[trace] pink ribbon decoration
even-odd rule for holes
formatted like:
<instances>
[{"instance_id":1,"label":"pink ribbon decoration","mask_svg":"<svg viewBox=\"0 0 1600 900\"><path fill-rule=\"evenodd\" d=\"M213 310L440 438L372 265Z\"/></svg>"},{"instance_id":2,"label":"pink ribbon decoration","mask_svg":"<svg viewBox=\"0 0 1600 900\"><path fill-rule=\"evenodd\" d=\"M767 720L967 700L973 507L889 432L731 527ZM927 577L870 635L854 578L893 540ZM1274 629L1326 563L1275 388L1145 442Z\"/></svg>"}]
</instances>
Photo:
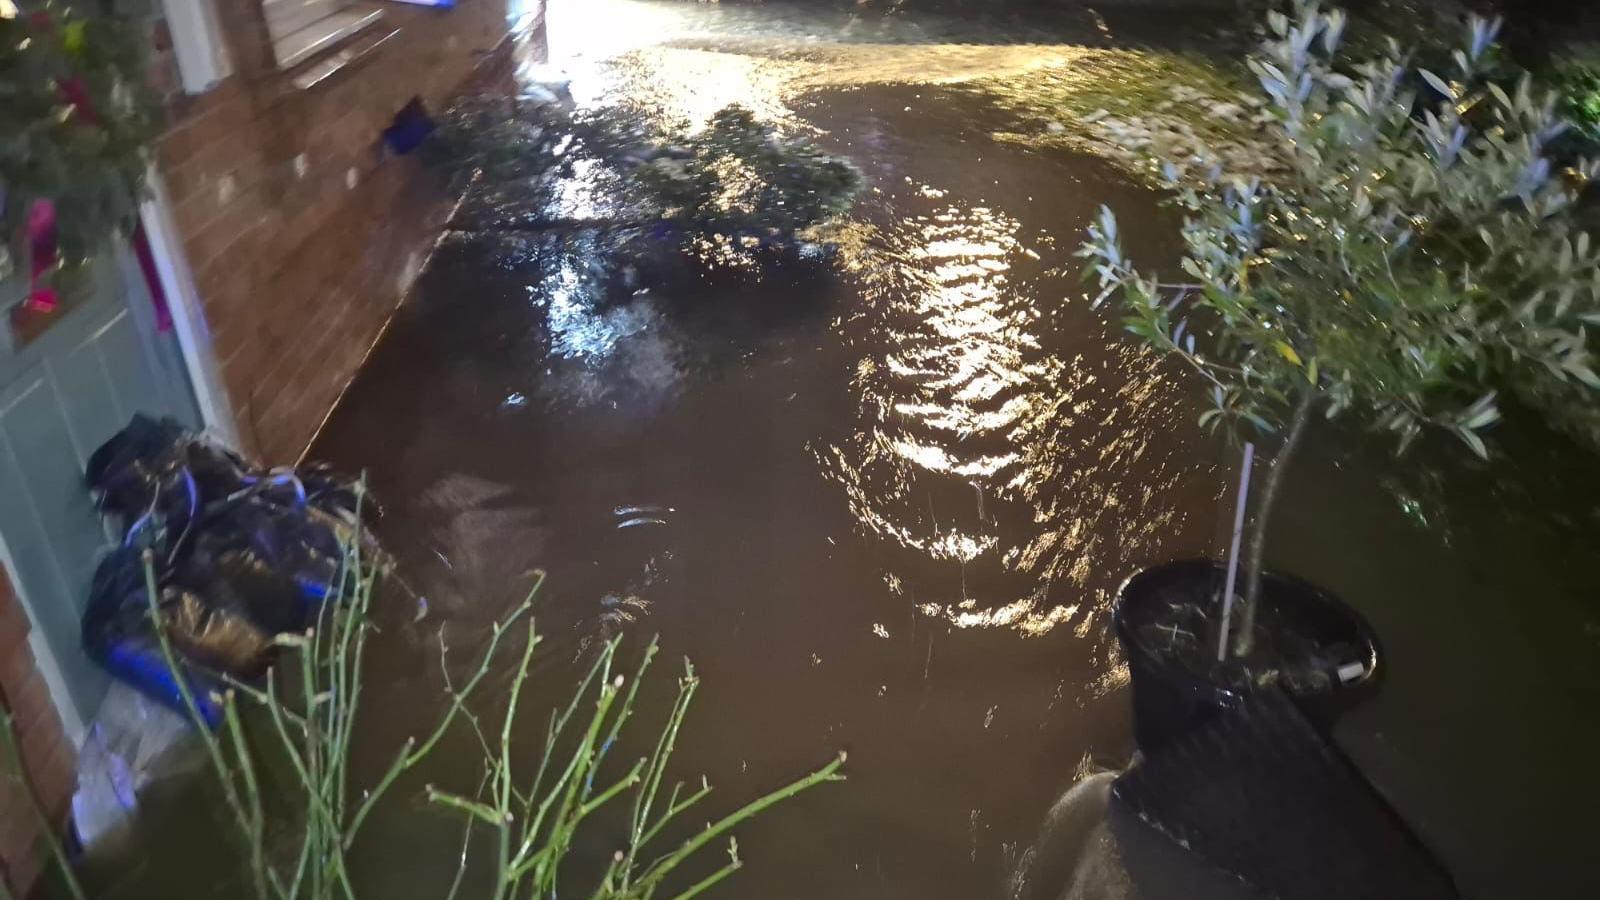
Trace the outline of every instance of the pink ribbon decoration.
<instances>
[{"instance_id":1,"label":"pink ribbon decoration","mask_svg":"<svg viewBox=\"0 0 1600 900\"><path fill-rule=\"evenodd\" d=\"M73 109L75 113L82 117L88 124L100 124L99 118L84 82L79 76L73 75L58 81L57 86L61 95Z\"/></svg>"},{"instance_id":2,"label":"pink ribbon decoration","mask_svg":"<svg viewBox=\"0 0 1600 900\"><path fill-rule=\"evenodd\" d=\"M136 223L132 238L132 243L136 258L147 286L155 313L157 332L163 334L171 332L174 326L173 319L165 290L156 268L152 250L142 221Z\"/></svg>"},{"instance_id":3,"label":"pink ribbon decoration","mask_svg":"<svg viewBox=\"0 0 1600 900\"><path fill-rule=\"evenodd\" d=\"M30 291L23 305L32 311L47 313L54 311L59 303L59 297L52 287L41 283L46 275L56 265L58 248L57 237L56 208L54 202L48 199L37 199L30 206L24 228L24 233L30 252Z\"/></svg>"},{"instance_id":4,"label":"pink ribbon decoration","mask_svg":"<svg viewBox=\"0 0 1600 900\"><path fill-rule=\"evenodd\" d=\"M23 305L29 310L40 313L52 313L59 305L59 296L53 288L40 283L57 262L59 252L56 208L53 200L39 199L31 204L24 229L31 255L30 292ZM148 286L155 312L158 332L172 331L173 322L165 291L155 267L153 256L142 222L137 222L131 238L137 261ZM100 120L85 83L78 75L58 80L57 87L63 99L86 124L99 126ZM35 12L29 22L37 29L47 34L55 33L55 24L47 13Z\"/></svg>"}]
</instances>

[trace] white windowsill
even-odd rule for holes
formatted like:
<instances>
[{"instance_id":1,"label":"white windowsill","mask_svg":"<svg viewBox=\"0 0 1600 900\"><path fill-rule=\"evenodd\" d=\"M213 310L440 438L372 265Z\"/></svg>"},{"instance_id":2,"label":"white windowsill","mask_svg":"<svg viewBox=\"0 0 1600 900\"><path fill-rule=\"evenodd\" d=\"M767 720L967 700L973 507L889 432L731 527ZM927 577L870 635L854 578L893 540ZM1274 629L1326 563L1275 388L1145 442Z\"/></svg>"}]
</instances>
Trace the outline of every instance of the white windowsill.
<instances>
[{"instance_id":1,"label":"white windowsill","mask_svg":"<svg viewBox=\"0 0 1600 900\"><path fill-rule=\"evenodd\" d=\"M291 82L299 90L308 90L350 65L374 53L400 32L396 29L374 40L357 42L343 48L334 53L317 59L292 77Z\"/></svg>"},{"instance_id":2,"label":"white windowsill","mask_svg":"<svg viewBox=\"0 0 1600 900\"><path fill-rule=\"evenodd\" d=\"M292 68L343 41L375 25L383 19L383 11L377 7L352 6L330 14L274 41L275 54L280 69Z\"/></svg>"}]
</instances>

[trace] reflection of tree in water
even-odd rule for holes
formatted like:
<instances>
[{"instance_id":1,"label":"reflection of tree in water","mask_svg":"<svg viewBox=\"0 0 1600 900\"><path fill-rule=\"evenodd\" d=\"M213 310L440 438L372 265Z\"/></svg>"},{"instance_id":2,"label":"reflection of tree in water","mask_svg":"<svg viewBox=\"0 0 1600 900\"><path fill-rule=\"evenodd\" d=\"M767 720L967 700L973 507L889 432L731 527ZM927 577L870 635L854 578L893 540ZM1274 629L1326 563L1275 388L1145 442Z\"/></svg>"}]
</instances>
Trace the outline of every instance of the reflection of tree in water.
<instances>
[{"instance_id":1,"label":"reflection of tree in water","mask_svg":"<svg viewBox=\"0 0 1600 900\"><path fill-rule=\"evenodd\" d=\"M856 434L823 454L823 464L843 489L863 529L909 552L889 564L888 584L927 612L962 627L1007 626L1035 635L1069 623L1085 634L1119 582L1137 565L1167 555L1187 510L1210 510L1219 489L1209 449L1192 443L1192 416L1178 389L1157 377L1156 362L1115 342L1084 304L1053 299L1069 288L1043 275L1039 256L1020 240L1018 223L994 209L953 205L884 233L851 261L862 279L866 308L844 321L846 337L864 351L852 382L861 402ZM1202 548L1214 524L1207 515L1197 524Z\"/></svg>"},{"instance_id":2,"label":"reflection of tree in water","mask_svg":"<svg viewBox=\"0 0 1600 900\"><path fill-rule=\"evenodd\" d=\"M703 124L643 115L635 105L612 104L581 110L556 99L476 95L462 99L441 115L437 130L423 146L423 158L467 192L457 219L479 229L543 229L560 223L667 225L650 231L656 241L669 234L732 233L788 238L847 211L861 188L861 175L849 161L824 153L804 138L789 136L743 107L731 105L714 112Z\"/></svg>"}]
</instances>

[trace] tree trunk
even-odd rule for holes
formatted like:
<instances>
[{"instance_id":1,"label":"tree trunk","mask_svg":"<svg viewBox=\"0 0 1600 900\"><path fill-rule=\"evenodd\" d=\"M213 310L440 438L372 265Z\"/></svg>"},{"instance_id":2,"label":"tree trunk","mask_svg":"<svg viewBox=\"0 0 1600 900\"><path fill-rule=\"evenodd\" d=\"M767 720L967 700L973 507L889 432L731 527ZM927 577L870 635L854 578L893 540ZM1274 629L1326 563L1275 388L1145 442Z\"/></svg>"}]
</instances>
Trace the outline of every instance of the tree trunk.
<instances>
[{"instance_id":1,"label":"tree trunk","mask_svg":"<svg viewBox=\"0 0 1600 900\"><path fill-rule=\"evenodd\" d=\"M1308 426L1316 391L1309 386L1297 400L1285 441L1272 462L1257 509L1248 544L1245 574L1246 578L1243 607L1233 641L1234 655L1240 657L1248 654L1253 647L1255 627L1261 588L1267 527L1286 472Z\"/></svg>"}]
</instances>

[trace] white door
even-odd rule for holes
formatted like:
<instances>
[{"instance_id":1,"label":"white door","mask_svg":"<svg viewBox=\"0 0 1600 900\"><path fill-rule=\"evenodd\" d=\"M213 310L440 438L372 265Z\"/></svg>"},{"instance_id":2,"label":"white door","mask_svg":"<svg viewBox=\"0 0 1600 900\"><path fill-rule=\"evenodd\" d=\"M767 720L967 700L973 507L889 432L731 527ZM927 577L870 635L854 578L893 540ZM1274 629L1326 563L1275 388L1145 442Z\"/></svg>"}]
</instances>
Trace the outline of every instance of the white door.
<instances>
[{"instance_id":1,"label":"white door","mask_svg":"<svg viewBox=\"0 0 1600 900\"><path fill-rule=\"evenodd\" d=\"M132 251L120 247L95 263L91 286L65 294L57 311L43 316L19 309L27 287L15 278L0 283L0 535L13 569L12 576L53 656L80 722L92 715L105 691L106 678L80 649L80 621L97 557L109 538L87 491L82 474L89 455L137 412L172 416L195 428L200 420L175 339L156 328L157 317Z\"/></svg>"}]
</instances>

